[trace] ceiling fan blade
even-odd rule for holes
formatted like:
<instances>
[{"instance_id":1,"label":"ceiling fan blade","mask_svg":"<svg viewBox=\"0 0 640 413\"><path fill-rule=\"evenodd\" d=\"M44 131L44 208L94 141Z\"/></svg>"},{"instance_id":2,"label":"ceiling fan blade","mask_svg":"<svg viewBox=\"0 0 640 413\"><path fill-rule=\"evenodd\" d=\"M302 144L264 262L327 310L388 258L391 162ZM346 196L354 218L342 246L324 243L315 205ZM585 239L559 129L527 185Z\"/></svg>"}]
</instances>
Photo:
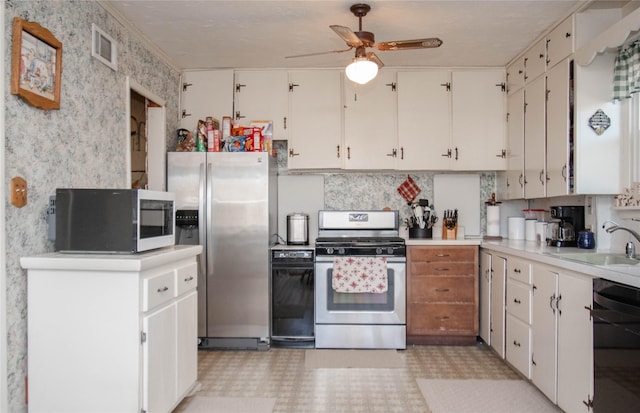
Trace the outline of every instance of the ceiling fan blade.
<instances>
[{"instance_id":1,"label":"ceiling fan blade","mask_svg":"<svg viewBox=\"0 0 640 413\"><path fill-rule=\"evenodd\" d=\"M357 47L363 45L362 41L360 39L350 28L342 26L336 25L332 25L329 27L344 40L349 46L353 47Z\"/></svg>"},{"instance_id":2,"label":"ceiling fan blade","mask_svg":"<svg viewBox=\"0 0 640 413\"><path fill-rule=\"evenodd\" d=\"M405 40L395 41L390 41L378 43L373 46L376 49L382 51L401 50L416 49L431 48L435 48L440 47L443 43L441 39L437 38L426 38L422 39Z\"/></svg>"},{"instance_id":3,"label":"ceiling fan blade","mask_svg":"<svg viewBox=\"0 0 640 413\"><path fill-rule=\"evenodd\" d=\"M320 52L311 53L307 54L295 55L289 56L285 56L285 58L292 58L305 57L316 56L335 53L341 53L350 51L354 48L352 47L347 48L349 49Z\"/></svg>"},{"instance_id":4,"label":"ceiling fan blade","mask_svg":"<svg viewBox=\"0 0 640 413\"><path fill-rule=\"evenodd\" d=\"M377 64L379 69L385 66L384 65L384 64L374 52L367 52L367 58L371 61Z\"/></svg>"}]
</instances>

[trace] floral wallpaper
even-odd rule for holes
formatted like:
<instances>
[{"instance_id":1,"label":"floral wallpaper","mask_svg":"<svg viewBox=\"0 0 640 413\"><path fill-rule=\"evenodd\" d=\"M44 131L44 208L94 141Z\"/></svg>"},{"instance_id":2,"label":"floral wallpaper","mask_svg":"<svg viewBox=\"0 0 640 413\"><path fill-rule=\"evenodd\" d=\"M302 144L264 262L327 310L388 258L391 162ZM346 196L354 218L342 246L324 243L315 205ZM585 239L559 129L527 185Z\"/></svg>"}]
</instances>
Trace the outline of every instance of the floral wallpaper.
<instances>
[{"instance_id":1,"label":"floral wallpaper","mask_svg":"<svg viewBox=\"0 0 640 413\"><path fill-rule=\"evenodd\" d=\"M6 205L7 316L9 411L13 413L26 412L25 395L25 378L27 371L27 278L19 263L20 257L53 251L53 243L47 239L46 209L56 187L127 187L127 157L126 76L166 101L167 137L173 136L178 127L179 85L180 73L152 53L144 44L94 1L60 0L5 0L4 34L6 65L4 69L6 132L5 150L7 179L20 175L27 181L28 203L23 209ZM62 71L60 109L47 111L30 106L17 96L10 93L12 21L14 17L36 22L50 31L62 44ZM92 22L115 40L118 50L118 70L114 71L91 56Z\"/></svg>"}]
</instances>

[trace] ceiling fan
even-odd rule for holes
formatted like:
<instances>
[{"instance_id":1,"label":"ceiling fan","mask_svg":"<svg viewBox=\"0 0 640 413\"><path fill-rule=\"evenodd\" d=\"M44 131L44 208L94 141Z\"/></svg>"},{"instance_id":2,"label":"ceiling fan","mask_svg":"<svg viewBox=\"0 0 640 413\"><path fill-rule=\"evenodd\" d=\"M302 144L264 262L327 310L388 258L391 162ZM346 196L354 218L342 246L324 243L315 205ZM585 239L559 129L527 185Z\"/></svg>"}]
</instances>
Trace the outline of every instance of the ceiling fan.
<instances>
[{"instance_id":1,"label":"ceiling fan","mask_svg":"<svg viewBox=\"0 0 640 413\"><path fill-rule=\"evenodd\" d=\"M347 75L350 79L360 83L365 83L372 79L377 73L377 69L385 66L374 52L367 52L365 48L373 48L379 51L388 51L418 49L431 48L436 48L442 45L442 40L438 38L427 38L407 40L391 41L376 43L374 33L362 30L362 19L372 8L366 4L355 4L350 7L350 11L359 19L359 28L357 32L352 31L350 28L338 25L331 25L330 28L344 40L349 47L348 49L305 54L292 56L287 56L287 58L305 57L334 53L341 53L356 49L354 61L347 68ZM362 82L351 78L349 75L349 67L355 70L355 66L359 63L363 66L369 66L369 71L374 71L370 78ZM375 68L370 64L375 63Z\"/></svg>"}]
</instances>

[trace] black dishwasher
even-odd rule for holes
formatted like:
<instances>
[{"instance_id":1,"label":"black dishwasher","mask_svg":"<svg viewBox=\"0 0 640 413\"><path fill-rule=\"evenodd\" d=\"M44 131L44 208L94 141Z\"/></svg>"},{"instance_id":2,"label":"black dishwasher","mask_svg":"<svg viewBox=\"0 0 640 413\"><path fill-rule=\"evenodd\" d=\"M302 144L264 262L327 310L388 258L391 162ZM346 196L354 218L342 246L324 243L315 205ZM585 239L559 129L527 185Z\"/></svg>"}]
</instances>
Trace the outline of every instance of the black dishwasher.
<instances>
[{"instance_id":1,"label":"black dishwasher","mask_svg":"<svg viewBox=\"0 0 640 413\"><path fill-rule=\"evenodd\" d=\"M276 246L271 251L272 296L271 321L271 345L275 347L292 347L311 348L315 347L314 322L314 253L313 249L282 247L282 250Z\"/></svg>"},{"instance_id":2,"label":"black dishwasher","mask_svg":"<svg viewBox=\"0 0 640 413\"><path fill-rule=\"evenodd\" d=\"M640 412L640 289L635 287L603 279L594 279L593 303L594 383L593 410L595 413L632 412Z\"/></svg>"}]
</instances>

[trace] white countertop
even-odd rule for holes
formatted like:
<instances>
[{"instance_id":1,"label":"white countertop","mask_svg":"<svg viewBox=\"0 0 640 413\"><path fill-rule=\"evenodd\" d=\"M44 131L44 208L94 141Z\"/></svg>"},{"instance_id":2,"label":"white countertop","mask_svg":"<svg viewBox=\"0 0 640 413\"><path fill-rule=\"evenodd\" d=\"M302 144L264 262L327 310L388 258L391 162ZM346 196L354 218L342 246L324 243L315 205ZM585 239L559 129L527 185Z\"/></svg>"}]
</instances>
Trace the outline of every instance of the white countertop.
<instances>
[{"instance_id":1,"label":"white countertop","mask_svg":"<svg viewBox=\"0 0 640 413\"><path fill-rule=\"evenodd\" d=\"M591 276L595 278L603 278L640 288L640 263L636 265L596 265L568 259L564 259L551 254L556 253L578 253L582 254L605 253L623 253L620 251L613 251L591 250L568 247L551 247L531 241L513 240L505 239L501 241L482 241L481 246L482 248L531 260Z\"/></svg>"},{"instance_id":2,"label":"white countertop","mask_svg":"<svg viewBox=\"0 0 640 413\"><path fill-rule=\"evenodd\" d=\"M68 270L122 271L133 271L137 272L198 255L202 250L202 246L175 245L170 247L161 248L150 251L134 254L97 254L61 253L57 252L28 257L20 257L20 264L25 269Z\"/></svg>"}]
</instances>

